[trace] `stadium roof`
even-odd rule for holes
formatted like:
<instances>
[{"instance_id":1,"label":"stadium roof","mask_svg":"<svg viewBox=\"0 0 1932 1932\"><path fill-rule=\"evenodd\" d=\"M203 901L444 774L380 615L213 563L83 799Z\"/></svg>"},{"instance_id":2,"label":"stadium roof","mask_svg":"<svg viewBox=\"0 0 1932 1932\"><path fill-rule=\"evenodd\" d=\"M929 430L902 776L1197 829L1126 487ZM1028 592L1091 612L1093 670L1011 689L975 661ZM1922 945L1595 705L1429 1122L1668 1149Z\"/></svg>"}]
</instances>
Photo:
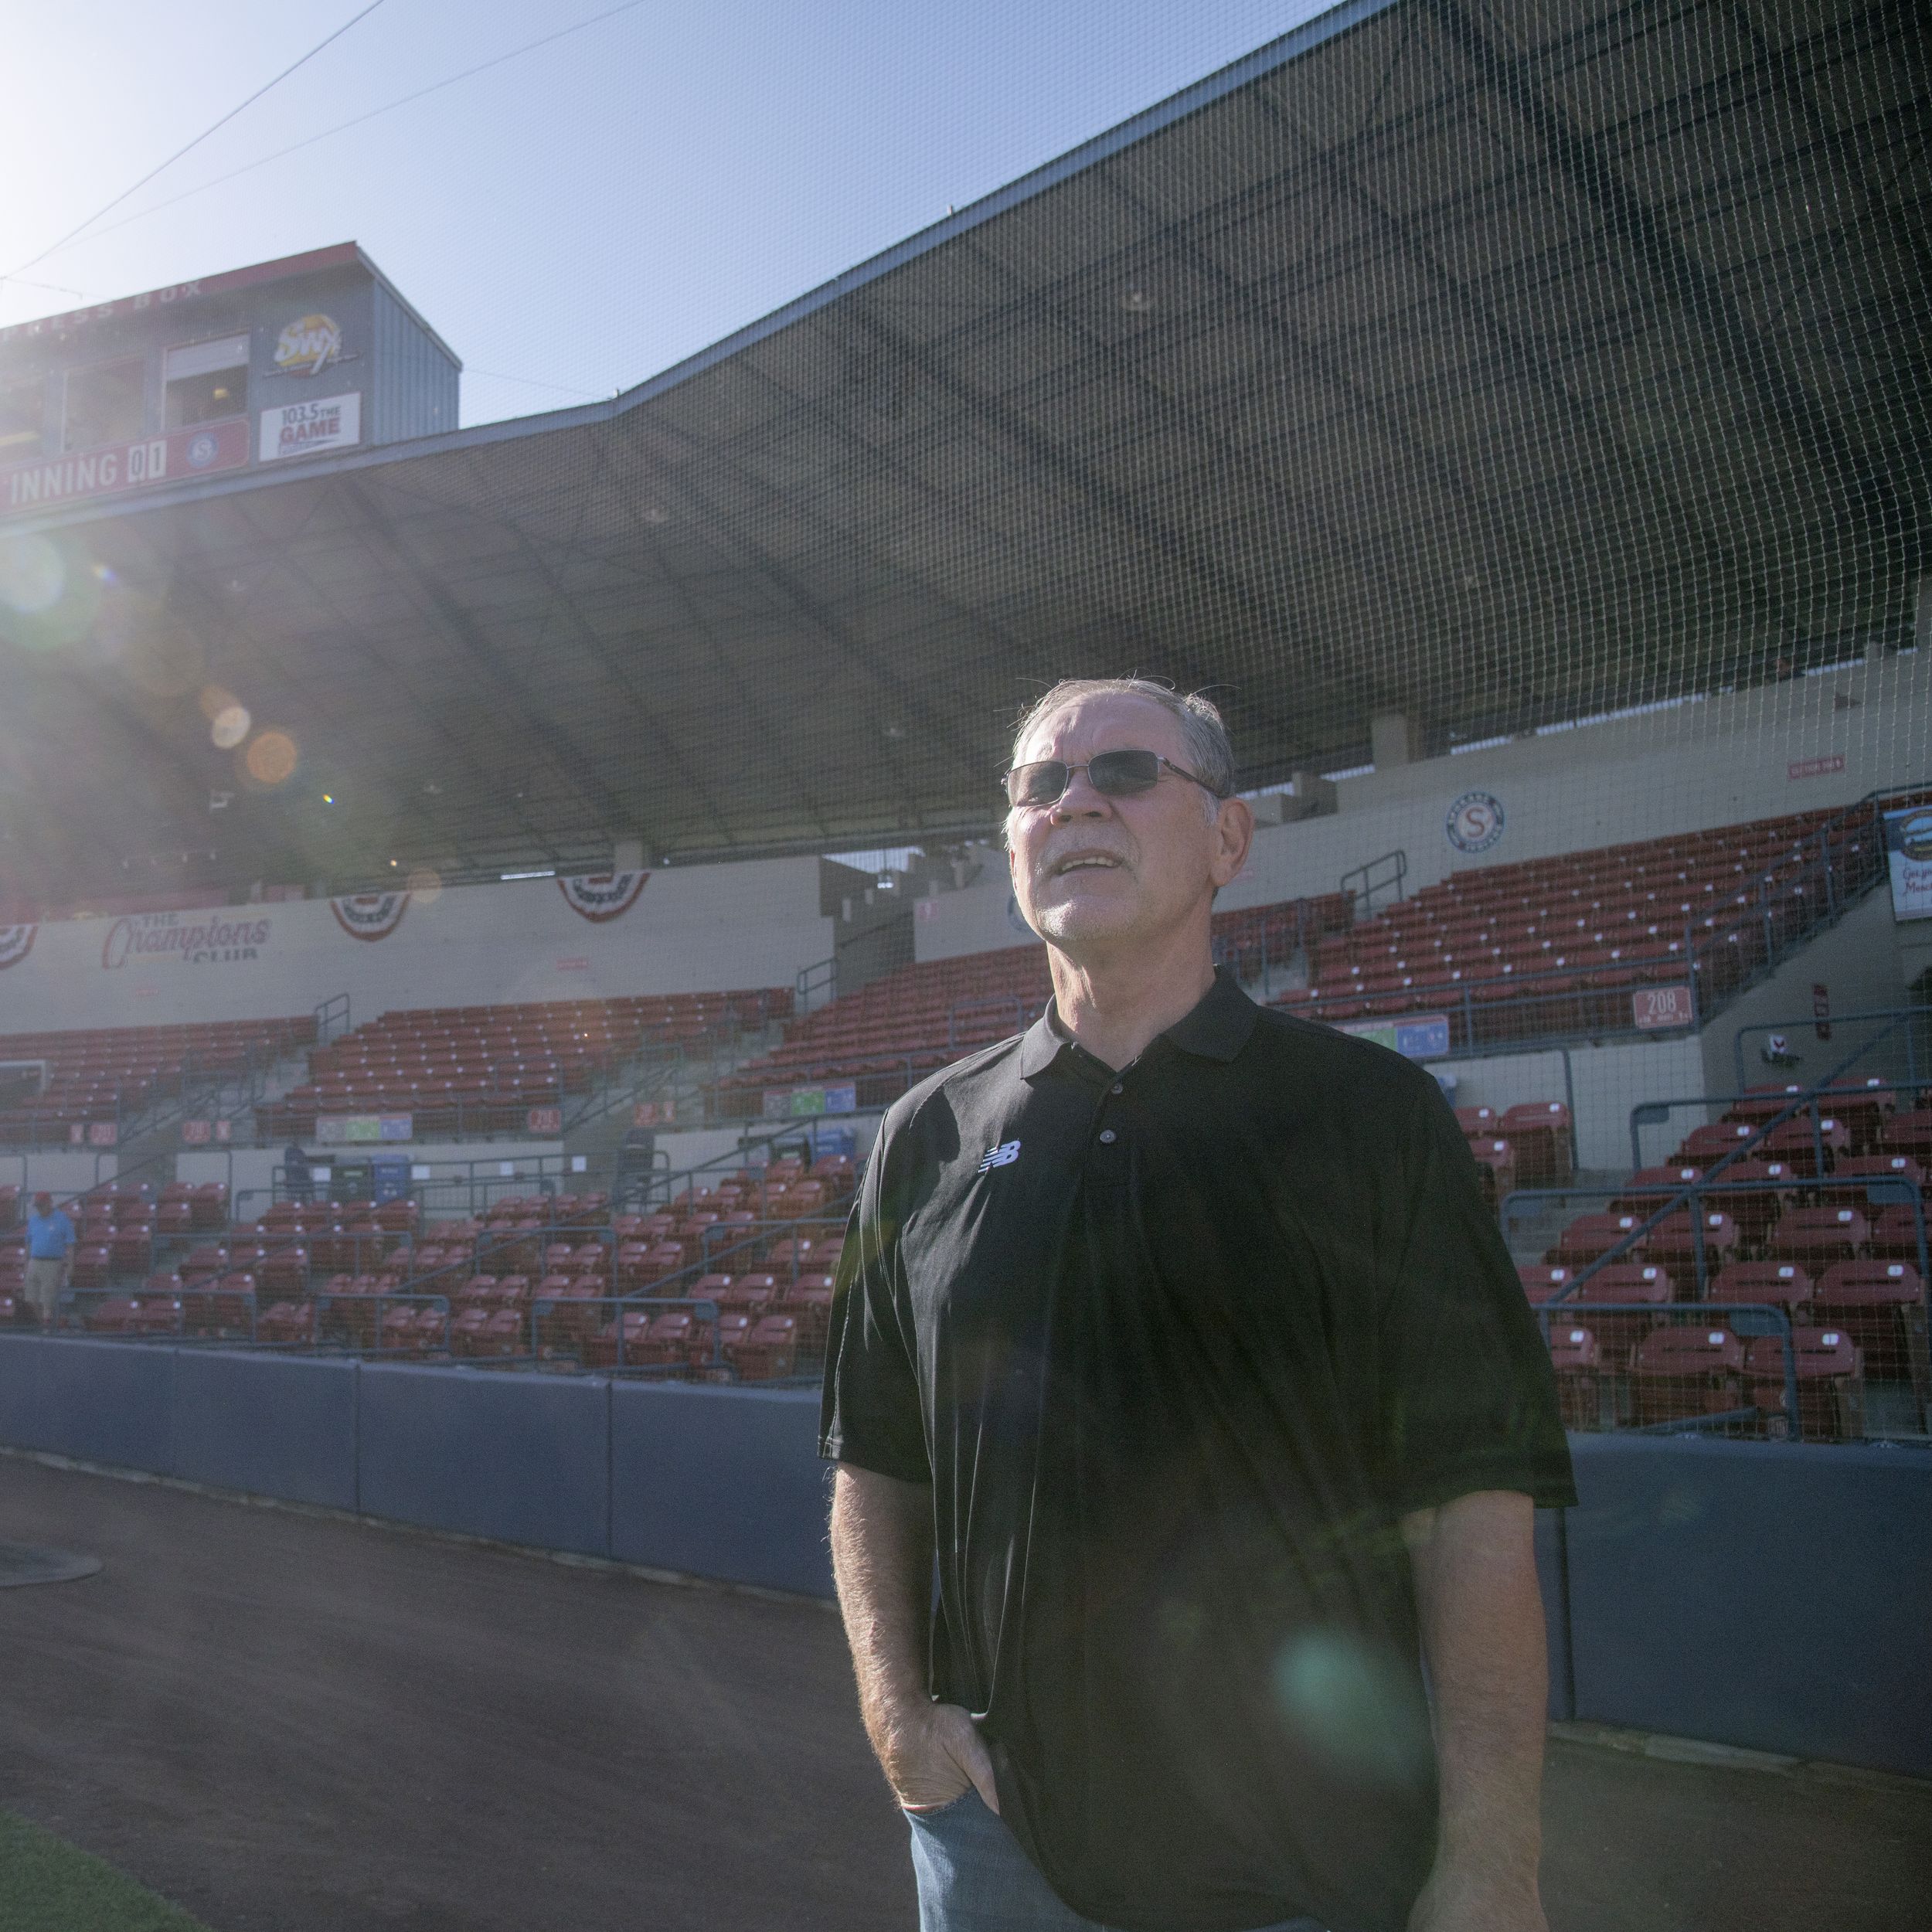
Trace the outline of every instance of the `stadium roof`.
<instances>
[{"instance_id":1,"label":"stadium roof","mask_svg":"<svg viewBox=\"0 0 1932 1932\"><path fill-rule=\"evenodd\" d=\"M394 877L387 863L600 867L624 834L658 857L928 839L992 824L1006 725L1047 679L1130 668L1219 688L1251 784L1364 758L1372 714L1405 711L1436 744L1766 675L1776 659L1906 642L1927 519L1928 80L1910 5L1718 8L1356 0L611 403L158 492L148 501L43 519L75 566L107 573L90 640L0 666L0 865L15 892L113 889L145 855L217 848L223 876ZM210 789L241 790L193 695L212 680L301 743L298 777L211 819Z\"/></svg>"}]
</instances>

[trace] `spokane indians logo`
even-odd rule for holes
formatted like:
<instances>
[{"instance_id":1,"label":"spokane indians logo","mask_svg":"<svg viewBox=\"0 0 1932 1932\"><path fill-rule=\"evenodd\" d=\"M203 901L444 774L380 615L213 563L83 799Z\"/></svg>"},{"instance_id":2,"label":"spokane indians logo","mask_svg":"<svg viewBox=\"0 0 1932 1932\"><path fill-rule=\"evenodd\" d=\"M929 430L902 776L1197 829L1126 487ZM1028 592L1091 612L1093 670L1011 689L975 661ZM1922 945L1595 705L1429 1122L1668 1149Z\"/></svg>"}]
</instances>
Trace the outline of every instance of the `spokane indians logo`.
<instances>
[{"instance_id":1,"label":"spokane indians logo","mask_svg":"<svg viewBox=\"0 0 1932 1932\"><path fill-rule=\"evenodd\" d=\"M1481 791L1471 791L1458 798L1448 809L1444 828L1448 842L1456 850L1466 854L1478 854L1492 849L1503 835L1505 821L1504 808L1494 795Z\"/></svg>"}]
</instances>

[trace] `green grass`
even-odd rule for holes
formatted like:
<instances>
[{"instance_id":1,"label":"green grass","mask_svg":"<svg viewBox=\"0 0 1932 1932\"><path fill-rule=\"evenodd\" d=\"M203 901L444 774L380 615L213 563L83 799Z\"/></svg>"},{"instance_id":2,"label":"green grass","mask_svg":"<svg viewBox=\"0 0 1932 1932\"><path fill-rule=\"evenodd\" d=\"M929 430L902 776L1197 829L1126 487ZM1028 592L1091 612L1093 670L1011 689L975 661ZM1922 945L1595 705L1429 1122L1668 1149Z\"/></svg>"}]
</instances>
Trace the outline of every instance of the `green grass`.
<instances>
[{"instance_id":1,"label":"green grass","mask_svg":"<svg viewBox=\"0 0 1932 1932\"><path fill-rule=\"evenodd\" d=\"M26 1819L0 1810L0 1925L8 1932L208 1932L201 1923L104 1862L75 1848Z\"/></svg>"}]
</instances>

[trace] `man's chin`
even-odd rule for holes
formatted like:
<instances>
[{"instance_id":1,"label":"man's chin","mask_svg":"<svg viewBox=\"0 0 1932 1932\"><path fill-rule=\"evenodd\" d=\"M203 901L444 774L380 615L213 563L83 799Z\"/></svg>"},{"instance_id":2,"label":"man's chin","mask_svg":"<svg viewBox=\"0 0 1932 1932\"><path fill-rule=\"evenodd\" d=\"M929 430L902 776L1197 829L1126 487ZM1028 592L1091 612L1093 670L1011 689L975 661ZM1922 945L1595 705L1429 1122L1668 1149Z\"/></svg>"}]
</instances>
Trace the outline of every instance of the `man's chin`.
<instances>
[{"instance_id":1,"label":"man's chin","mask_svg":"<svg viewBox=\"0 0 1932 1932\"><path fill-rule=\"evenodd\" d=\"M1135 927L1134 908L1122 903L1109 903L1095 896L1080 895L1066 901L1035 908L1030 923L1045 940L1065 951L1077 952L1082 946L1102 944L1130 934Z\"/></svg>"}]
</instances>

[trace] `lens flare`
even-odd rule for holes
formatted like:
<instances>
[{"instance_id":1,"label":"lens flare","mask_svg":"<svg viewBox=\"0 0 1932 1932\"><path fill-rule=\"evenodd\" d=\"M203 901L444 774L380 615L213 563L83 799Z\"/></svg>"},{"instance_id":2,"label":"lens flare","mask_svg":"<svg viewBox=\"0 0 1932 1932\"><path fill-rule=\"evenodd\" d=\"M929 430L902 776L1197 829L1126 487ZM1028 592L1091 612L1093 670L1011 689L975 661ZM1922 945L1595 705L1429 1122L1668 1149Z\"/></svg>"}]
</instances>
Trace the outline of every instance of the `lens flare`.
<instances>
[{"instance_id":1,"label":"lens flare","mask_svg":"<svg viewBox=\"0 0 1932 1932\"><path fill-rule=\"evenodd\" d=\"M419 866L410 871L406 881L406 887L414 898L424 905L434 903L443 891L443 883L439 872L429 866Z\"/></svg>"},{"instance_id":2,"label":"lens flare","mask_svg":"<svg viewBox=\"0 0 1932 1932\"><path fill-rule=\"evenodd\" d=\"M66 570L56 546L43 536L32 535L0 542L0 603L15 613L36 617L53 609L66 586Z\"/></svg>"},{"instance_id":3,"label":"lens flare","mask_svg":"<svg viewBox=\"0 0 1932 1932\"><path fill-rule=\"evenodd\" d=\"M1291 1639L1277 1657L1274 1674L1277 1709L1297 1741L1356 1777L1401 1784L1427 1774L1430 1750L1427 1713L1413 1682L1391 1658L1379 1655L1351 1633L1317 1630Z\"/></svg>"},{"instance_id":4,"label":"lens flare","mask_svg":"<svg viewBox=\"0 0 1932 1932\"><path fill-rule=\"evenodd\" d=\"M101 606L102 586L90 570L77 563L67 549L45 536L32 535L0 540L0 637L23 648L43 652L82 643L91 633Z\"/></svg>"},{"instance_id":5,"label":"lens flare","mask_svg":"<svg viewBox=\"0 0 1932 1932\"><path fill-rule=\"evenodd\" d=\"M216 713L211 722L210 733L213 742L219 749L231 750L242 743L251 729L250 715L245 707L232 701Z\"/></svg>"},{"instance_id":6,"label":"lens flare","mask_svg":"<svg viewBox=\"0 0 1932 1932\"><path fill-rule=\"evenodd\" d=\"M244 769L257 784L271 788L282 784L294 773L299 760L298 747L291 735L280 729L270 728L262 730L250 742L243 754Z\"/></svg>"}]
</instances>

